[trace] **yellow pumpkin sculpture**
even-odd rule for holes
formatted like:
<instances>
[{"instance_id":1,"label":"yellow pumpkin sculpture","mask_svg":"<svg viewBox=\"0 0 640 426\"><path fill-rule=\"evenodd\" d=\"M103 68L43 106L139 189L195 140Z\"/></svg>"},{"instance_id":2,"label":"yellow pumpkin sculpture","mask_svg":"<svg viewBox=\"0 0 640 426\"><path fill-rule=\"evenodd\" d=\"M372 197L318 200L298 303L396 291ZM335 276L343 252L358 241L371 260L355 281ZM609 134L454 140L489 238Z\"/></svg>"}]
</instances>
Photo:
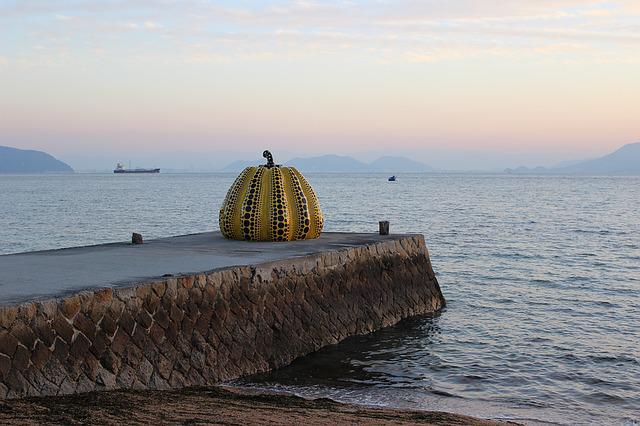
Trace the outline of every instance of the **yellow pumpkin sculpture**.
<instances>
[{"instance_id":1,"label":"yellow pumpkin sculpture","mask_svg":"<svg viewBox=\"0 0 640 426\"><path fill-rule=\"evenodd\" d=\"M317 197L308 182L295 167L284 167L274 164L272 154L265 150L263 154L268 164L245 168L232 185L226 196L219 214L219 226L224 237L229 239L255 241L288 241L318 238L321 234L324 220Z\"/></svg>"}]
</instances>

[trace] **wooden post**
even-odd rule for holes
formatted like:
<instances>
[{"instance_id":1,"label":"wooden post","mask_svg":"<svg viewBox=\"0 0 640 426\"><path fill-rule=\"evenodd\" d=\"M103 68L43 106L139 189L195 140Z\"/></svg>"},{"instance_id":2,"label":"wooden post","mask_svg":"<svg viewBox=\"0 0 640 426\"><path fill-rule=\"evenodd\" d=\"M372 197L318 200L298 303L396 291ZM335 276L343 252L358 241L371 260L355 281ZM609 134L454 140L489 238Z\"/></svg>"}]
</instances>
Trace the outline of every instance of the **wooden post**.
<instances>
[{"instance_id":1,"label":"wooden post","mask_svg":"<svg viewBox=\"0 0 640 426\"><path fill-rule=\"evenodd\" d=\"M389 235L389 221L380 221L379 224L379 234L382 235Z\"/></svg>"},{"instance_id":2,"label":"wooden post","mask_svg":"<svg viewBox=\"0 0 640 426\"><path fill-rule=\"evenodd\" d=\"M137 233L133 233L132 236L132 244L143 244L143 238L141 234Z\"/></svg>"}]
</instances>

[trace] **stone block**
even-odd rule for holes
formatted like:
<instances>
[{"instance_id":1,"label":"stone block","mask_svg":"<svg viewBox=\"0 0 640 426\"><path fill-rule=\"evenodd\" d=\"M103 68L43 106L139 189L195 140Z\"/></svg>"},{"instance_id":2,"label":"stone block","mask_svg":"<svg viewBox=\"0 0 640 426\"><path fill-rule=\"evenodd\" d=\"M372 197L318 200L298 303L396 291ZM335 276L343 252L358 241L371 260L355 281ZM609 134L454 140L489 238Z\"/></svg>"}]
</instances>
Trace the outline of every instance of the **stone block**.
<instances>
[{"instance_id":1,"label":"stone block","mask_svg":"<svg viewBox=\"0 0 640 426\"><path fill-rule=\"evenodd\" d=\"M148 384L150 380L154 370L153 365L149 361L149 360L144 357L136 371L138 377L140 381L144 384Z\"/></svg>"},{"instance_id":2,"label":"stone block","mask_svg":"<svg viewBox=\"0 0 640 426\"><path fill-rule=\"evenodd\" d=\"M184 316L184 312L177 306L176 305L172 305L170 309L169 315L172 322L177 323L175 324L180 324Z\"/></svg>"},{"instance_id":3,"label":"stone block","mask_svg":"<svg viewBox=\"0 0 640 426\"><path fill-rule=\"evenodd\" d=\"M74 318L73 323L73 327L79 330L91 341L95 336L96 330L96 326L91 319L81 312L78 312Z\"/></svg>"},{"instance_id":4,"label":"stone block","mask_svg":"<svg viewBox=\"0 0 640 426\"><path fill-rule=\"evenodd\" d=\"M42 373L38 370L30 369L24 373L24 377L31 385L36 392L37 395L54 395L57 393L58 387L46 379Z\"/></svg>"},{"instance_id":5,"label":"stone block","mask_svg":"<svg viewBox=\"0 0 640 426\"><path fill-rule=\"evenodd\" d=\"M138 348L143 349L144 347L147 343L148 337L148 333L141 327L143 326L138 326L134 332L133 336L131 338L132 343L134 343Z\"/></svg>"},{"instance_id":6,"label":"stone block","mask_svg":"<svg viewBox=\"0 0 640 426\"><path fill-rule=\"evenodd\" d=\"M60 337L66 342L71 342L74 334L73 326L72 326L67 318L60 312L58 313L51 323L51 325L59 339Z\"/></svg>"},{"instance_id":7,"label":"stone block","mask_svg":"<svg viewBox=\"0 0 640 426\"><path fill-rule=\"evenodd\" d=\"M6 397L13 397L30 394L32 386L21 373L18 369L12 368L4 379L4 383L8 388L9 390Z\"/></svg>"},{"instance_id":8,"label":"stone block","mask_svg":"<svg viewBox=\"0 0 640 426\"><path fill-rule=\"evenodd\" d=\"M36 303L24 303L18 307L18 311L17 320L25 324L29 324L34 318L37 312L37 307Z\"/></svg>"},{"instance_id":9,"label":"stone block","mask_svg":"<svg viewBox=\"0 0 640 426\"><path fill-rule=\"evenodd\" d=\"M149 382L149 386L151 389L155 389L160 390L170 389L170 385L169 384L158 372L154 371Z\"/></svg>"},{"instance_id":10,"label":"stone block","mask_svg":"<svg viewBox=\"0 0 640 426\"><path fill-rule=\"evenodd\" d=\"M109 339L104 330L99 330L96 334L92 342L90 349L91 353L99 359L104 352L111 343Z\"/></svg>"},{"instance_id":11,"label":"stone block","mask_svg":"<svg viewBox=\"0 0 640 426\"><path fill-rule=\"evenodd\" d=\"M119 317L115 317L113 310L107 310L104 315L99 324L99 328L104 331L105 335L109 337L109 338L113 337L118 328L118 321L117 323Z\"/></svg>"},{"instance_id":12,"label":"stone block","mask_svg":"<svg viewBox=\"0 0 640 426\"><path fill-rule=\"evenodd\" d=\"M46 318L45 316L39 315L33 321L31 327L37 337L48 347L52 346L52 345L55 340L56 334L50 322Z\"/></svg>"},{"instance_id":13,"label":"stone block","mask_svg":"<svg viewBox=\"0 0 640 426\"><path fill-rule=\"evenodd\" d=\"M110 390L115 389L118 387L116 379L117 379L116 375L111 372L99 367L99 369L96 380L96 388L99 390Z\"/></svg>"},{"instance_id":14,"label":"stone block","mask_svg":"<svg viewBox=\"0 0 640 426\"><path fill-rule=\"evenodd\" d=\"M190 289L188 294L189 296L189 300L196 304L196 305L200 305L202 303L203 297L203 293L201 289L202 288L196 287L195 286Z\"/></svg>"},{"instance_id":15,"label":"stone block","mask_svg":"<svg viewBox=\"0 0 640 426\"><path fill-rule=\"evenodd\" d=\"M83 359L88 352L91 345L91 341L82 333L79 333L75 335L72 343L69 348L69 356L74 359L79 360Z\"/></svg>"},{"instance_id":16,"label":"stone block","mask_svg":"<svg viewBox=\"0 0 640 426\"><path fill-rule=\"evenodd\" d=\"M169 385L173 388L181 388L186 386L189 385L189 384L184 376L178 371L174 370L171 375L169 379Z\"/></svg>"},{"instance_id":17,"label":"stone block","mask_svg":"<svg viewBox=\"0 0 640 426\"><path fill-rule=\"evenodd\" d=\"M42 373L47 380L55 385L56 389L57 389L62 381L66 376L66 372L61 362L55 357L50 357L46 364L41 370Z\"/></svg>"},{"instance_id":18,"label":"stone block","mask_svg":"<svg viewBox=\"0 0 640 426\"><path fill-rule=\"evenodd\" d=\"M93 294L93 298L89 312L89 316L92 321L97 324L105 313L110 305L113 298L113 289L109 288L97 289Z\"/></svg>"},{"instance_id":19,"label":"stone block","mask_svg":"<svg viewBox=\"0 0 640 426\"><path fill-rule=\"evenodd\" d=\"M125 309L122 313L118 323L119 328L118 332L122 331L126 332L130 336L132 335L136 326L136 322L132 313L129 309ZM116 335L117 337L117 332Z\"/></svg>"},{"instance_id":20,"label":"stone block","mask_svg":"<svg viewBox=\"0 0 640 426\"><path fill-rule=\"evenodd\" d=\"M170 320L169 316L167 312L163 307L159 307L154 316L153 317L154 322L164 329L165 329L169 326Z\"/></svg>"},{"instance_id":21,"label":"stone block","mask_svg":"<svg viewBox=\"0 0 640 426\"><path fill-rule=\"evenodd\" d=\"M107 311L116 322L120 317L125 307L125 305L120 298L120 292L118 292L118 297L113 297Z\"/></svg>"},{"instance_id":22,"label":"stone block","mask_svg":"<svg viewBox=\"0 0 640 426\"><path fill-rule=\"evenodd\" d=\"M179 287L181 287L185 289L190 289L194 286L195 277L191 275L180 277L179 277L177 281Z\"/></svg>"},{"instance_id":23,"label":"stone block","mask_svg":"<svg viewBox=\"0 0 640 426\"><path fill-rule=\"evenodd\" d=\"M51 357L52 353L47 346L40 341L38 341L35 346L34 350L31 354L31 361L35 369L41 370L49 359Z\"/></svg>"},{"instance_id":24,"label":"stone block","mask_svg":"<svg viewBox=\"0 0 640 426\"><path fill-rule=\"evenodd\" d=\"M80 310L80 304L81 306L80 297L77 295L74 296L66 297L60 303L58 307L58 311L68 320L72 320L75 316Z\"/></svg>"},{"instance_id":25,"label":"stone block","mask_svg":"<svg viewBox=\"0 0 640 426\"><path fill-rule=\"evenodd\" d=\"M101 367L100 361L91 353L86 353L83 358L82 370L87 377L93 381L95 381L100 367Z\"/></svg>"},{"instance_id":26,"label":"stone block","mask_svg":"<svg viewBox=\"0 0 640 426\"><path fill-rule=\"evenodd\" d=\"M177 327L181 324L179 322L177 326L175 322L170 322L166 328L165 331L165 335L168 341L173 342L177 339L178 334L181 330Z\"/></svg>"},{"instance_id":27,"label":"stone block","mask_svg":"<svg viewBox=\"0 0 640 426\"><path fill-rule=\"evenodd\" d=\"M166 288L166 282L156 282L149 284L152 288L153 288L154 292L158 298L162 298L164 295Z\"/></svg>"},{"instance_id":28,"label":"stone block","mask_svg":"<svg viewBox=\"0 0 640 426\"><path fill-rule=\"evenodd\" d=\"M161 299L154 293L156 292L151 292L144 300L143 305L145 309L149 314L153 315L156 311L160 305L160 303Z\"/></svg>"},{"instance_id":29,"label":"stone block","mask_svg":"<svg viewBox=\"0 0 640 426\"><path fill-rule=\"evenodd\" d=\"M192 367L191 366L190 359L183 356L177 359L174 365L174 369L180 372L185 375L190 371Z\"/></svg>"},{"instance_id":30,"label":"stone block","mask_svg":"<svg viewBox=\"0 0 640 426\"><path fill-rule=\"evenodd\" d=\"M148 329L151 326L153 319L146 310L140 310L137 315L136 317L136 321L140 327L144 329Z\"/></svg>"},{"instance_id":31,"label":"stone block","mask_svg":"<svg viewBox=\"0 0 640 426\"><path fill-rule=\"evenodd\" d=\"M143 301L149 296L153 293L153 289L150 285L146 284L142 284L135 287L136 297L141 300Z\"/></svg>"},{"instance_id":32,"label":"stone block","mask_svg":"<svg viewBox=\"0 0 640 426\"><path fill-rule=\"evenodd\" d=\"M116 382L118 387L122 388L127 389L131 388L133 384L136 379L136 375L134 370L130 367L128 365L124 365L117 377Z\"/></svg>"},{"instance_id":33,"label":"stone block","mask_svg":"<svg viewBox=\"0 0 640 426\"><path fill-rule=\"evenodd\" d=\"M8 331L4 330L0 330L0 354L4 354L10 357L14 354L18 345L19 341L12 335Z\"/></svg>"},{"instance_id":34,"label":"stone block","mask_svg":"<svg viewBox=\"0 0 640 426\"><path fill-rule=\"evenodd\" d=\"M75 393L76 388L78 383L74 381L67 377L65 377L58 390L58 395L67 395Z\"/></svg>"},{"instance_id":35,"label":"stone block","mask_svg":"<svg viewBox=\"0 0 640 426\"><path fill-rule=\"evenodd\" d=\"M186 336L190 336L193 330L194 323L193 322L190 318L186 317L182 320L181 324L181 328L182 335Z\"/></svg>"},{"instance_id":36,"label":"stone block","mask_svg":"<svg viewBox=\"0 0 640 426\"><path fill-rule=\"evenodd\" d=\"M118 329L114 337L110 347L111 351L117 355L122 355L127 345L130 341L130 338L126 332L122 329Z\"/></svg>"},{"instance_id":37,"label":"stone block","mask_svg":"<svg viewBox=\"0 0 640 426\"><path fill-rule=\"evenodd\" d=\"M0 381L4 380L4 379L7 375L11 367L11 359L8 355L0 354Z\"/></svg>"},{"instance_id":38,"label":"stone block","mask_svg":"<svg viewBox=\"0 0 640 426\"><path fill-rule=\"evenodd\" d=\"M59 337L57 337L54 343L53 354L60 362L64 362L67 358L69 351L69 346L64 340Z\"/></svg>"},{"instance_id":39,"label":"stone block","mask_svg":"<svg viewBox=\"0 0 640 426\"><path fill-rule=\"evenodd\" d=\"M142 350L135 345L130 344L126 346L123 356L123 362L133 368L137 368L140 364L143 358L143 354Z\"/></svg>"},{"instance_id":40,"label":"stone block","mask_svg":"<svg viewBox=\"0 0 640 426\"><path fill-rule=\"evenodd\" d=\"M18 310L18 306L10 306L6 307L0 307L0 327L5 328L5 329L10 328L13 323L17 317Z\"/></svg>"},{"instance_id":41,"label":"stone block","mask_svg":"<svg viewBox=\"0 0 640 426\"><path fill-rule=\"evenodd\" d=\"M96 379L88 377L84 375L81 375L77 382L77 387L76 385L75 393L82 393L91 392L95 390L96 386Z\"/></svg>"},{"instance_id":42,"label":"stone block","mask_svg":"<svg viewBox=\"0 0 640 426\"><path fill-rule=\"evenodd\" d=\"M119 371L121 364L121 360L115 353L110 350L106 350L102 355L99 360L102 367L107 370L111 373L115 375Z\"/></svg>"},{"instance_id":43,"label":"stone block","mask_svg":"<svg viewBox=\"0 0 640 426\"><path fill-rule=\"evenodd\" d=\"M159 354L156 360L156 370L163 379L168 380L173 370L173 364L164 356Z\"/></svg>"},{"instance_id":44,"label":"stone block","mask_svg":"<svg viewBox=\"0 0 640 426\"><path fill-rule=\"evenodd\" d=\"M153 342L157 345L161 344L164 340L165 339L165 335L164 331L158 324L154 322L151 326L151 327L149 331L149 336Z\"/></svg>"}]
</instances>

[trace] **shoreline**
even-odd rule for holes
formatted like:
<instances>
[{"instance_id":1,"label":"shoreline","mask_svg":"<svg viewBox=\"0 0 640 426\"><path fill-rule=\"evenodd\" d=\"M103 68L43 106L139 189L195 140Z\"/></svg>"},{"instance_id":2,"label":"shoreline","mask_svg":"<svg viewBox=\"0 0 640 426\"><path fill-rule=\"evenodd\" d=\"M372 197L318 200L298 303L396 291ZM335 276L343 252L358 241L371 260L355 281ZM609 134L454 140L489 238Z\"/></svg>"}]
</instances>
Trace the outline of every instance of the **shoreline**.
<instances>
[{"instance_id":1,"label":"shoreline","mask_svg":"<svg viewBox=\"0 0 640 426\"><path fill-rule=\"evenodd\" d=\"M408 425L413 424L491 426L518 423L493 421L445 412L404 410L391 408L381 408L340 403L327 398L308 399L288 394L248 390L241 387L221 386L149 391L139 390L121 390L60 396L34 397L0 401L0 423L9 425L44 424L216 424L259 424L282 425L296 424L315 425L338 424L367 425Z\"/></svg>"}]
</instances>

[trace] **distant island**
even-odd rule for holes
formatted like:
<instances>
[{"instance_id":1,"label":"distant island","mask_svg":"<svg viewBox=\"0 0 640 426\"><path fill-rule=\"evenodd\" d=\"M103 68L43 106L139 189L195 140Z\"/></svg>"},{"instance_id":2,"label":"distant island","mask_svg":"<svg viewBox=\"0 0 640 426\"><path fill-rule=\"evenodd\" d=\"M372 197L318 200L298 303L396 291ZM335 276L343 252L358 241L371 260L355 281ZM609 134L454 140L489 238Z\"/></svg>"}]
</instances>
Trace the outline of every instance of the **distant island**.
<instances>
[{"instance_id":1,"label":"distant island","mask_svg":"<svg viewBox=\"0 0 640 426\"><path fill-rule=\"evenodd\" d=\"M20 149L4 146L0 146L0 174L13 174L66 173L74 173L74 170L67 164L42 151Z\"/></svg>"},{"instance_id":2,"label":"distant island","mask_svg":"<svg viewBox=\"0 0 640 426\"><path fill-rule=\"evenodd\" d=\"M573 164L547 168L543 167L527 168L529 167L520 167L513 169L505 169L505 172L515 174L640 174L640 142L625 145L613 152L599 158L578 162Z\"/></svg>"},{"instance_id":3,"label":"distant island","mask_svg":"<svg viewBox=\"0 0 640 426\"><path fill-rule=\"evenodd\" d=\"M298 157L286 162L284 165L289 166L294 166L306 172L319 172L332 173L336 172L347 173L384 173L418 173L435 171L435 169L425 164L405 157L393 156L389 156L381 157L370 163L361 162L349 156L329 155L303 158ZM248 166L263 164L265 160L260 160L248 161L242 160L233 162L222 169L225 172L238 172Z\"/></svg>"}]
</instances>

